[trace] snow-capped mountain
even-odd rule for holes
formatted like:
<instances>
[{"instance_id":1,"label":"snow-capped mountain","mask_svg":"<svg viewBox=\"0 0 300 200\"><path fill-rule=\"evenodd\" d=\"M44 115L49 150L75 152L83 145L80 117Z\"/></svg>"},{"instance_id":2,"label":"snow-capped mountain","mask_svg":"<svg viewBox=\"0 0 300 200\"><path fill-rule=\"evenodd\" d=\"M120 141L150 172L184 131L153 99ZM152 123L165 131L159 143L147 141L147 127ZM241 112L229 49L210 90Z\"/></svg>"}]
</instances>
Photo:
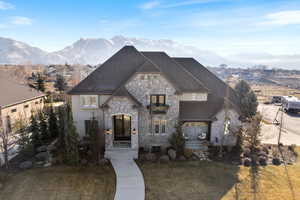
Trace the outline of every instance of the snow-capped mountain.
<instances>
[{"instance_id":1,"label":"snow-capped mountain","mask_svg":"<svg viewBox=\"0 0 300 200\"><path fill-rule=\"evenodd\" d=\"M10 39L4 38L0 38L0 64L22 64L26 63L39 64L61 64L65 63L76 64L88 64L95 65L103 62L125 45L134 45L139 51L165 51L171 56L193 57L199 60L203 65L218 65L226 62L226 60L212 52L199 49L195 47L187 46L178 43L171 40L154 40L135 38L130 38L122 36L116 36L110 39L105 39L101 38L97 39L80 39L73 44L59 51L49 53L38 48L30 46L24 43Z\"/></svg>"},{"instance_id":2,"label":"snow-capped mountain","mask_svg":"<svg viewBox=\"0 0 300 200\"><path fill-rule=\"evenodd\" d=\"M10 39L6 38L1 38L0 36L0 63L3 64L12 64L37 63L41 63L45 62L43 60L47 53L38 48L32 47L24 43Z\"/></svg>"}]
</instances>

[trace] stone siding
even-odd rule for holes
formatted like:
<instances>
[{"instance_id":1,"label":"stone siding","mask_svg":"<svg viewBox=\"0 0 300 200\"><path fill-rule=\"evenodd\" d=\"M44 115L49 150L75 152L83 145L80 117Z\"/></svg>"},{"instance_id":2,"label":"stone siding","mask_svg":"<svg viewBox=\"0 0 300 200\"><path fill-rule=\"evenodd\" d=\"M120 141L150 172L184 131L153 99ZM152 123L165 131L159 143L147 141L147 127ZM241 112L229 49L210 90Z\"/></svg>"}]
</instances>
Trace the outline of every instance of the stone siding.
<instances>
[{"instance_id":1,"label":"stone siding","mask_svg":"<svg viewBox=\"0 0 300 200\"><path fill-rule=\"evenodd\" d=\"M170 135L174 132L174 128L178 119L179 113L179 96L175 94L176 92L175 88L172 85L163 75L159 74L140 74L136 74L126 85L127 90L144 106L139 110L139 143L141 147L148 147L152 144L155 144L164 146L168 146L168 139ZM166 134L154 134L150 127L151 125L151 119L149 111L147 107L150 103L150 94L162 94L166 95L166 104L170 106L166 114L156 115L153 114L152 121L157 120L166 120Z\"/></svg>"},{"instance_id":2,"label":"stone siding","mask_svg":"<svg viewBox=\"0 0 300 200\"><path fill-rule=\"evenodd\" d=\"M131 131L135 128L137 133L135 135L131 134L131 148L136 149L138 149L139 145L138 134L139 134L138 119L138 109L134 107L135 103L127 97L113 97L108 103L108 108L104 110L105 125L105 129L110 129L112 132L112 134L106 135L106 137L105 144L106 148L112 148L113 146L114 131L113 126L113 116L116 115L122 114L131 116Z\"/></svg>"}]
</instances>

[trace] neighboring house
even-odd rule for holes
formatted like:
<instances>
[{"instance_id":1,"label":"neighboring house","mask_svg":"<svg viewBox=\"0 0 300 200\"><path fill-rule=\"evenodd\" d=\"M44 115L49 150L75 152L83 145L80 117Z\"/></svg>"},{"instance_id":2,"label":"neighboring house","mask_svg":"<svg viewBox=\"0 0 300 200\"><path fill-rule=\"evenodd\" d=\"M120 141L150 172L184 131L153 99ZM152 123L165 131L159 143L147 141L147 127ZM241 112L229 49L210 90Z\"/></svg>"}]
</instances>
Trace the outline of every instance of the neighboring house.
<instances>
[{"instance_id":1,"label":"neighboring house","mask_svg":"<svg viewBox=\"0 0 300 200\"><path fill-rule=\"evenodd\" d=\"M2 128L6 131L11 132L13 128L15 120L23 119L27 120L31 117L32 111L35 111L43 107L45 94L37 91L27 86L18 83L12 80L4 74L0 74L0 89L1 93L0 98L0 119L2 123Z\"/></svg>"},{"instance_id":2,"label":"neighboring house","mask_svg":"<svg viewBox=\"0 0 300 200\"><path fill-rule=\"evenodd\" d=\"M209 141L213 145L234 145L236 141L230 130L224 137L225 127L234 130L240 125L239 116L238 101L235 92L193 58L172 58L163 52L139 52L132 46L125 46L82 81L69 92L72 97L72 111L77 130L82 137L87 134L91 118L94 117L98 122L100 132L105 145L105 156L109 158L109 152L119 147L127 147L136 153L133 157L137 157L138 148L150 148L154 146L159 146L163 148L169 146L169 138L175 130L175 126L179 122L183 123L183 130L188 143L201 145L201 140ZM227 123L224 123L226 112L228 117Z\"/></svg>"}]
</instances>

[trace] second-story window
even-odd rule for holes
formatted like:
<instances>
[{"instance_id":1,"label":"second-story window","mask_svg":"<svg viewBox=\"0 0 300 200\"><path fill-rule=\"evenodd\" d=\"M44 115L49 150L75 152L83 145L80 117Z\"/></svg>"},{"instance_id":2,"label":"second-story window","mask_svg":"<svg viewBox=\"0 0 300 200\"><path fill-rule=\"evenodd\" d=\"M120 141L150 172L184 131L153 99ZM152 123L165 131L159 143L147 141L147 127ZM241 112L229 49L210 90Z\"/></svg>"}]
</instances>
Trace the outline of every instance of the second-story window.
<instances>
[{"instance_id":1,"label":"second-story window","mask_svg":"<svg viewBox=\"0 0 300 200\"><path fill-rule=\"evenodd\" d=\"M91 108L91 107L95 108L93 107L98 107L97 104L98 106L98 102L97 95L82 95L81 98L81 103L82 107Z\"/></svg>"},{"instance_id":2,"label":"second-story window","mask_svg":"<svg viewBox=\"0 0 300 200\"><path fill-rule=\"evenodd\" d=\"M166 103L166 95L151 95L150 99L150 103L156 105L165 105Z\"/></svg>"}]
</instances>

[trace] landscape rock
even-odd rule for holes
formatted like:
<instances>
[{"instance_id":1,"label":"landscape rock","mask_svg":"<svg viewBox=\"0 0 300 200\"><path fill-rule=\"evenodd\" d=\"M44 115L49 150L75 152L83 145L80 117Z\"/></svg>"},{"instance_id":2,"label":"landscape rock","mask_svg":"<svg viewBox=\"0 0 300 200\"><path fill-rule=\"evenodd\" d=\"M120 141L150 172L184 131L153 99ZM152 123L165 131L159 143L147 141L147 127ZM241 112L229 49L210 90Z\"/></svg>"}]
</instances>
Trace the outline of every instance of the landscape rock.
<instances>
[{"instance_id":1,"label":"landscape rock","mask_svg":"<svg viewBox=\"0 0 300 200\"><path fill-rule=\"evenodd\" d=\"M33 165L32 161L25 161L21 163L20 162L19 168L24 169L29 169L33 167Z\"/></svg>"},{"instance_id":2,"label":"landscape rock","mask_svg":"<svg viewBox=\"0 0 300 200\"><path fill-rule=\"evenodd\" d=\"M245 167L246 166L248 167L251 166L252 162L250 158L246 157L248 158L245 158L243 163Z\"/></svg>"},{"instance_id":3,"label":"landscape rock","mask_svg":"<svg viewBox=\"0 0 300 200\"><path fill-rule=\"evenodd\" d=\"M43 161L39 161L34 163L39 166L45 165L43 164L46 162Z\"/></svg>"},{"instance_id":4,"label":"landscape rock","mask_svg":"<svg viewBox=\"0 0 300 200\"><path fill-rule=\"evenodd\" d=\"M36 153L35 158L39 161L45 161L49 159L49 155L48 152L41 152L37 154Z\"/></svg>"},{"instance_id":5,"label":"landscape rock","mask_svg":"<svg viewBox=\"0 0 300 200\"><path fill-rule=\"evenodd\" d=\"M182 155L177 159L181 161L186 161L186 160L185 156Z\"/></svg>"},{"instance_id":6,"label":"landscape rock","mask_svg":"<svg viewBox=\"0 0 300 200\"><path fill-rule=\"evenodd\" d=\"M173 149L169 149L167 153L168 153L168 157L169 156L171 160L175 160L177 155L176 151Z\"/></svg>"},{"instance_id":7,"label":"landscape rock","mask_svg":"<svg viewBox=\"0 0 300 200\"><path fill-rule=\"evenodd\" d=\"M155 161L156 159L156 155L153 153L148 153L145 155L145 159L148 161Z\"/></svg>"},{"instance_id":8,"label":"landscape rock","mask_svg":"<svg viewBox=\"0 0 300 200\"><path fill-rule=\"evenodd\" d=\"M38 152L46 152L47 151L47 147L48 146L44 145L39 147L35 150Z\"/></svg>"},{"instance_id":9,"label":"landscape rock","mask_svg":"<svg viewBox=\"0 0 300 200\"><path fill-rule=\"evenodd\" d=\"M105 165L109 164L109 160L105 158L99 160L99 165Z\"/></svg>"},{"instance_id":10,"label":"landscape rock","mask_svg":"<svg viewBox=\"0 0 300 200\"><path fill-rule=\"evenodd\" d=\"M0 185L0 191L3 187L3 184L1 182Z\"/></svg>"},{"instance_id":11,"label":"landscape rock","mask_svg":"<svg viewBox=\"0 0 300 200\"><path fill-rule=\"evenodd\" d=\"M48 162L44 164L43 167L50 167L52 165L51 162Z\"/></svg>"},{"instance_id":12,"label":"landscape rock","mask_svg":"<svg viewBox=\"0 0 300 200\"><path fill-rule=\"evenodd\" d=\"M170 160L169 156L167 155L162 155L159 160L162 162L169 162Z\"/></svg>"}]
</instances>

